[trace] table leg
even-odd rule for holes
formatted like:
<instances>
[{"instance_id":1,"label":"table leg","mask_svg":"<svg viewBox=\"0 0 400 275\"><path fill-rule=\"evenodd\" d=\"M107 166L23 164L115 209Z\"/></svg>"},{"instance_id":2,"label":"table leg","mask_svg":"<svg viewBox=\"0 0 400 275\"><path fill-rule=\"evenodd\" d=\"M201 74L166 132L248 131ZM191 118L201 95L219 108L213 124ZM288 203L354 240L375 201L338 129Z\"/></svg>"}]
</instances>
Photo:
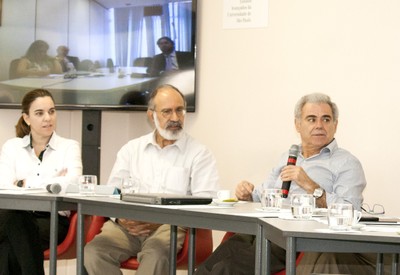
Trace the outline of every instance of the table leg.
<instances>
[{"instance_id":1,"label":"table leg","mask_svg":"<svg viewBox=\"0 0 400 275\"><path fill-rule=\"evenodd\" d=\"M57 254L58 232L58 210L57 203L58 202L54 201L51 203L50 224L50 270L49 270L51 275L55 275L57 271Z\"/></svg>"},{"instance_id":2,"label":"table leg","mask_svg":"<svg viewBox=\"0 0 400 275\"><path fill-rule=\"evenodd\" d=\"M195 267L195 263L196 245L195 241L196 229L194 228L189 228L189 246L188 265L188 274L191 275L194 273Z\"/></svg>"},{"instance_id":3,"label":"table leg","mask_svg":"<svg viewBox=\"0 0 400 275\"><path fill-rule=\"evenodd\" d=\"M397 271L399 266L399 254L393 254L392 257L392 275L397 275Z\"/></svg>"},{"instance_id":4,"label":"table leg","mask_svg":"<svg viewBox=\"0 0 400 275\"><path fill-rule=\"evenodd\" d=\"M169 274L171 275L175 275L176 273L176 263L177 245L177 226L175 225L171 225L170 234L170 269Z\"/></svg>"},{"instance_id":5,"label":"table leg","mask_svg":"<svg viewBox=\"0 0 400 275\"><path fill-rule=\"evenodd\" d=\"M379 275L383 274L384 267L383 262L383 254L381 253L377 253L376 268L376 274Z\"/></svg>"},{"instance_id":6,"label":"table leg","mask_svg":"<svg viewBox=\"0 0 400 275\"><path fill-rule=\"evenodd\" d=\"M287 238L286 249L286 274L289 275L295 275L296 273L296 251L295 238L293 237L289 237Z\"/></svg>"},{"instance_id":7,"label":"table leg","mask_svg":"<svg viewBox=\"0 0 400 275\"><path fill-rule=\"evenodd\" d=\"M82 215L81 210L81 204L78 204L77 209L78 207L77 216L77 258L76 262L77 266L77 274L80 275L84 275L84 247L84 215Z\"/></svg>"},{"instance_id":8,"label":"table leg","mask_svg":"<svg viewBox=\"0 0 400 275\"><path fill-rule=\"evenodd\" d=\"M262 262L262 267L261 271L263 275L264 274L270 275L271 273L271 243L269 240L265 239L263 243L262 254L263 255L265 255L266 256L262 258L264 259Z\"/></svg>"},{"instance_id":9,"label":"table leg","mask_svg":"<svg viewBox=\"0 0 400 275\"><path fill-rule=\"evenodd\" d=\"M262 226L260 225L258 225L256 236L256 243L255 262L255 275L259 275L261 274L262 264L262 249L263 243Z\"/></svg>"}]
</instances>

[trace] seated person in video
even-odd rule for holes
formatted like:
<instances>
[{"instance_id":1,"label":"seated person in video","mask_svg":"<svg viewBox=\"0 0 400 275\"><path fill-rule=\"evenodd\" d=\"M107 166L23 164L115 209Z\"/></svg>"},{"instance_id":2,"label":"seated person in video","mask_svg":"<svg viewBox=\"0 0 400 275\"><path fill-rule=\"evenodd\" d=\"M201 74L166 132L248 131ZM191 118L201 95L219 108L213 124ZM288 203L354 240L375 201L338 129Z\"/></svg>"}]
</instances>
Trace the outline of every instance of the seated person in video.
<instances>
[{"instance_id":1,"label":"seated person in video","mask_svg":"<svg viewBox=\"0 0 400 275\"><path fill-rule=\"evenodd\" d=\"M55 58L48 55L47 53L49 46L46 41L41 40L37 40L31 44L26 53L19 61L16 71L16 75L19 77L46 76L50 74L62 74L62 68L59 62Z\"/></svg>"},{"instance_id":2,"label":"seated person in video","mask_svg":"<svg viewBox=\"0 0 400 275\"><path fill-rule=\"evenodd\" d=\"M78 57L71 56L67 55L69 54L69 48L66 46L62 45L57 48L57 54L56 59L59 61L62 68L63 72L67 72L75 69L77 70L80 61Z\"/></svg>"},{"instance_id":3,"label":"seated person in video","mask_svg":"<svg viewBox=\"0 0 400 275\"><path fill-rule=\"evenodd\" d=\"M150 76L158 76L167 73L173 72L179 70L183 70L195 67L194 66L194 56L192 52L187 52L175 51L175 43L168 37L162 37L158 39L157 44L160 49L162 53L154 56L152 64L149 69L148 72Z\"/></svg>"}]
</instances>

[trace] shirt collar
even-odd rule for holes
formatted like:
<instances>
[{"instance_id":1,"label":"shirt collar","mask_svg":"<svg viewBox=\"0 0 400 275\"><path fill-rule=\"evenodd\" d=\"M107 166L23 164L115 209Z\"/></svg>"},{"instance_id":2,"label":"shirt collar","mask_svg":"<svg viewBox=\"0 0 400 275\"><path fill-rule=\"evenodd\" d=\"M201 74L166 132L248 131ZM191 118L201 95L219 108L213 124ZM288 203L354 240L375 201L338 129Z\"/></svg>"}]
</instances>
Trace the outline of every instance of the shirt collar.
<instances>
[{"instance_id":1,"label":"shirt collar","mask_svg":"<svg viewBox=\"0 0 400 275\"><path fill-rule=\"evenodd\" d=\"M322 154L326 152L327 153L331 156L333 153L338 147L336 139L334 138L331 142L321 149L319 153L308 158L312 158L314 157Z\"/></svg>"},{"instance_id":2,"label":"shirt collar","mask_svg":"<svg viewBox=\"0 0 400 275\"><path fill-rule=\"evenodd\" d=\"M320 153L327 152L331 155L333 154L333 153L338 147L336 139L334 138L330 143L323 148L321 149Z\"/></svg>"},{"instance_id":3,"label":"shirt collar","mask_svg":"<svg viewBox=\"0 0 400 275\"><path fill-rule=\"evenodd\" d=\"M175 49L174 51L173 51L169 54L165 54L166 57L170 56L171 57L175 57L176 55Z\"/></svg>"},{"instance_id":4,"label":"shirt collar","mask_svg":"<svg viewBox=\"0 0 400 275\"><path fill-rule=\"evenodd\" d=\"M178 148L181 151L183 151L186 143L187 135L188 134L184 133L181 138L175 141L174 143L163 148L161 149L168 148L173 147L173 146ZM151 146L150 145L160 148L156 141L156 130L154 130L150 136L149 134L149 138L147 141L147 146Z\"/></svg>"},{"instance_id":5,"label":"shirt collar","mask_svg":"<svg viewBox=\"0 0 400 275\"><path fill-rule=\"evenodd\" d=\"M28 134L22 138L22 146L23 148L27 147L32 148L32 141L31 134ZM56 145L56 139L55 137L56 135L54 131L53 133L49 141L49 142L46 147L50 147L51 149L55 150L57 146Z\"/></svg>"}]
</instances>

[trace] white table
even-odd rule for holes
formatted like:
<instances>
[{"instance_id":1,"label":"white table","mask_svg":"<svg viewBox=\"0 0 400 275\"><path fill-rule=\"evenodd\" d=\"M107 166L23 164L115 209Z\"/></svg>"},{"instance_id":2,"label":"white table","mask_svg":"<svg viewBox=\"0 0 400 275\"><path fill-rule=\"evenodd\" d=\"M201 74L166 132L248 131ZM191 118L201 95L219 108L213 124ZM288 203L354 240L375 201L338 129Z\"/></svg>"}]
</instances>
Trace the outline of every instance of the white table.
<instances>
[{"instance_id":1,"label":"white table","mask_svg":"<svg viewBox=\"0 0 400 275\"><path fill-rule=\"evenodd\" d=\"M329 232L327 225L316 221L307 221L287 220L275 218L269 219L259 219L263 229L263 235L266 241L263 244L263 252L266 256L262 269L268 274L270 254L270 241L286 249L286 274L292 275L296 274L295 268L296 252L305 251L323 252L374 253L400 253L400 237L397 233L379 232L370 232L350 233L342 232L338 233L334 232ZM398 257L394 256L392 266L392 273L396 274L398 263ZM377 266L377 274L381 274L383 266L380 260Z\"/></svg>"},{"instance_id":2,"label":"white table","mask_svg":"<svg viewBox=\"0 0 400 275\"><path fill-rule=\"evenodd\" d=\"M52 94L57 105L64 106L83 107L87 105L94 106L123 106L121 99L136 93L142 94L143 93L149 94L156 86L163 84L170 84L176 86L185 95L189 109L194 107L195 75L195 70L183 70L159 77L146 77L143 73L143 68L139 67L124 67L121 74L117 71L113 73L109 73L109 69L100 69L96 72L84 75L79 75L75 78L64 78L64 75L50 75L46 77L27 77L8 80L0 82L0 103L20 104L25 93L37 88L43 88L49 90ZM146 110L146 107L141 101L136 109L141 110ZM134 73L131 78L131 73Z\"/></svg>"},{"instance_id":3,"label":"white table","mask_svg":"<svg viewBox=\"0 0 400 275\"><path fill-rule=\"evenodd\" d=\"M77 104L116 105L120 104L121 97L129 92L137 91L139 92L148 90L151 83L155 78L146 77L140 78L133 78L128 75L120 78L118 73L108 74L104 73L94 73L84 76L78 76L77 78L65 79L63 75L54 75L47 77L30 78L28 77L9 80L0 82L3 88L5 94L8 87L10 91L9 95L14 103L20 103L25 93L36 88L43 88L51 91L56 103L69 104Z\"/></svg>"},{"instance_id":4,"label":"white table","mask_svg":"<svg viewBox=\"0 0 400 275\"><path fill-rule=\"evenodd\" d=\"M144 221L168 224L175 226L182 226L192 228L202 228L226 231L231 231L241 233L254 235L257 237L255 266L256 274L261 274L261 248L262 242L261 227L258 217L264 214L254 209L261 207L259 203L237 203L235 207L225 208L209 207L205 206L200 208L184 206L174 207L163 206L159 207L155 206L125 202L118 199L93 197L67 197L63 200L78 204L78 221L77 266L77 274L83 274L83 247L84 243L83 238L83 215L97 215L109 217L119 217L130 218ZM171 264L170 274L175 274L175 266L172 259ZM193 266L194 253L192 253L193 257L189 257L189 266ZM193 270L189 268L187 273L192 274ZM172 249L171 255L177 255ZM190 235L193 240L194 236ZM194 241L190 241L193 245Z\"/></svg>"}]
</instances>

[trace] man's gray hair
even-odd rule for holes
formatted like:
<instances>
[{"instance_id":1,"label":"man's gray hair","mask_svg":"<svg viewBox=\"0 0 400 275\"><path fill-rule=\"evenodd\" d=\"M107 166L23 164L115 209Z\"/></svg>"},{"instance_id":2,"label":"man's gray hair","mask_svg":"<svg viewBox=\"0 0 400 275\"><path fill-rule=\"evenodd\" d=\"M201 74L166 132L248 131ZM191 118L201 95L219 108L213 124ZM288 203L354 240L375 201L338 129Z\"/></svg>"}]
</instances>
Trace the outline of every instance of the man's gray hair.
<instances>
[{"instance_id":1,"label":"man's gray hair","mask_svg":"<svg viewBox=\"0 0 400 275\"><path fill-rule=\"evenodd\" d=\"M322 103L328 104L331 108L334 122L338 120L339 112L337 105L333 102L331 100L329 96L321 93L313 93L304 96L298 101L295 107L294 113L295 117L295 119L301 119L302 111L302 109L306 103L315 103L319 104Z\"/></svg>"},{"instance_id":2,"label":"man's gray hair","mask_svg":"<svg viewBox=\"0 0 400 275\"><path fill-rule=\"evenodd\" d=\"M154 89L152 93L150 95L148 103L148 110L154 110L156 106L155 105L154 101L156 96L161 90L166 89L170 89L174 90L179 93L182 98L184 102L184 106L186 109L186 101L185 97L180 90L176 87L172 85L168 84L162 84Z\"/></svg>"}]
</instances>

